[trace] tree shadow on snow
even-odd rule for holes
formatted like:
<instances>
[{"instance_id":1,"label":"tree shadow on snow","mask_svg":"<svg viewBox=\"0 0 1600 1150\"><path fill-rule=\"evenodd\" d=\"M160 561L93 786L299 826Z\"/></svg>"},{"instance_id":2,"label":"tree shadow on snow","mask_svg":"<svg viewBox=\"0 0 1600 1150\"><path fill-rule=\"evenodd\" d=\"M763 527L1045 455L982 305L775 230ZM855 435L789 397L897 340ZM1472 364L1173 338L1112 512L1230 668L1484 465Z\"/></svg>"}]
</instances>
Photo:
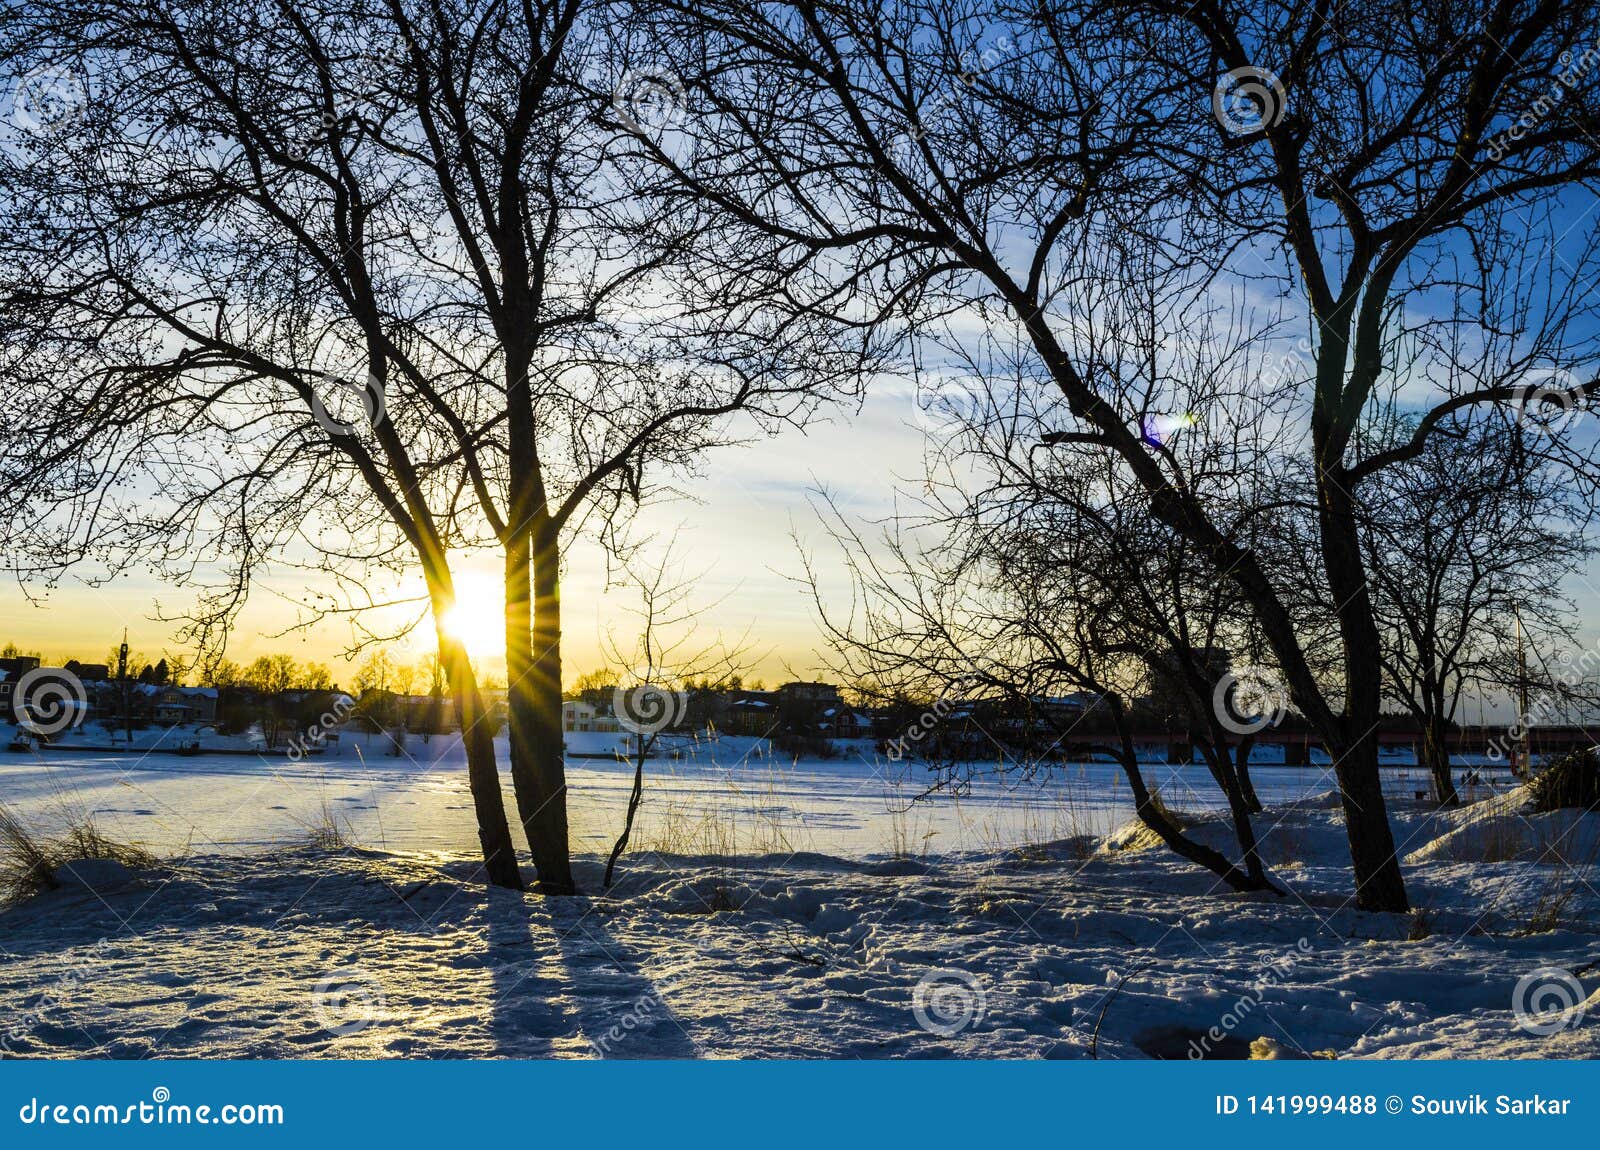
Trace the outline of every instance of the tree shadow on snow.
<instances>
[{"instance_id":1,"label":"tree shadow on snow","mask_svg":"<svg viewBox=\"0 0 1600 1150\"><path fill-rule=\"evenodd\" d=\"M497 1057L536 1058L575 1053L605 1058L694 1058L698 1053L683 1024L671 1013L661 989L592 912L587 898L549 900L550 922L529 922L525 903L508 901L502 912L490 915L488 936L493 1006L490 1022Z\"/></svg>"},{"instance_id":2,"label":"tree shadow on snow","mask_svg":"<svg viewBox=\"0 0 1600 1150\"><path fill-rule=\"evenodd\" d=\"M602 1058L641 1059L678 1059L699 1057L699 1052L684 1023L675 1015L667 1001L665 981L653 977L628 948L612 935L586 898L563 900L574 914L558 925L558 942L577 1005L580 1026L594 1056Z\"/></svg>"},{"instance_id":3,"label":"tree shadow on snow","mask_svg":"<svg viewBox=\"0 0 1600 1150\"><path fill-rule=\"evenodd\" d=\"M506 1058L544 1058L559 1053L556 1041L572 1036L576 1020L562 1000L568 990L553 963L556 947L546 927L530 920L521 899L507 899L491 909L487 934L492 1008L489 1020L496 1056Z\"/></svg>"}]
</instances>

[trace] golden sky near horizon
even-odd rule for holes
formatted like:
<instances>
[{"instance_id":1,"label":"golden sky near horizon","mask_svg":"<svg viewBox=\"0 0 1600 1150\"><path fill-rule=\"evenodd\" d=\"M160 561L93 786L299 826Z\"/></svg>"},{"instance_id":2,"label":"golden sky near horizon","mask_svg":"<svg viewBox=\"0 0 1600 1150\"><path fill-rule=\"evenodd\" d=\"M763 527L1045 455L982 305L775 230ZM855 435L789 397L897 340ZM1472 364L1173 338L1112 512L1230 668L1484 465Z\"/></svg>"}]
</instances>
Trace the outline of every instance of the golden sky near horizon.
<instances>
[{"instance_id":1,"label":"golden sky near horizon","mask_svg":"<svg viewBox=\"0 0 1600 1150\"><path fill-rule=\"evenodd\" d=\"M639 527L664 539L677 530L676 556L684 574L698 576L691 601L707 609L696 640L748 638L748 679L774 685L793 677L826 676L819 654L822 641L813 604L803 585L797 533L815 556L828 602L848 609L850 587L837 555L814 510L817 487L826 486L849 517L866 526L892 512L895 490L917 487L929 433L911 395L891 386L876 391L860 412L838 411L803 431L789 430L772 439L709 454L701 476L681 485L686 497L645 510ZM70 577L33 607L14 584L0 586L0 645L11 641L51 662L103 660L126 626L135 655L149 659L185 653L172 639L174 627L156 620L157 604L170 615L186 600L185 589L135 577L93 589ZM287 569L262 579L230 643L228 657L243 663L260 654L286 652L300 660L328 663L335 680L347 684L355 663L340 658L353 639L348 621L328 620L289 634L307 587L305 573ZM569 546L563 590L563 677L566 684L603 665L607 629L630 641L638 595L632 589L605 588L606 566L599 547L581 537ZM482 672L503 679L503 647L498 634L503 595L496 556L485 554L458 566L460 630ZM1600 570L1581 574L1569 591L1580 609L1582 640L1592 648L1600 638ZM419 628L400 657L414 662L432 646L432 633ZM1505 708L1491 700L1491 719Z\"/></svg>"},{"instance_id":2,"label":"golden sky near horizon","mask_svg":"<svg viewBox=\"0 0 1600 1150\"><path fill-rule=\"evenodd\" d=\"M817 671L820 636L810 597L793 581L803 573L795 532L815 545L819 560L841 594L848 592L841 570L826 546L812 502L819 485L831 490L852 516L871 519L887 514L896 481L913 481L921 472L925 437L909 394L888 392L873 396L860 413L840 409L804 431L787 430L775 438L711 453L701 475L681 485L686 497L645 509L638 530L662 539L678 531L675 553L685 575L697 576L691 602L708 607L698 638L749 636L752 666L748 677L776 682ZM173 638L175 627L155 617L176 613L190 596L184 588L136 575L97 588L69 575L54 589L35 586L36 607L14 583L0 587L0 641L41 653L47 661L102 661L127 627L131 648L143 658L186 654ZM228 657L244 663L259 654L287 652L298 659L328 663L338 681L354 665L340 656L353 640L349 622L330 619L291 633L308 585L304 571L268 571L256 588L229 645ZM564 679L601 666L607 628L629 639L638 593L626 588L606 588L606 563L598 545L581 537L569 545L563 590ZM457 629L485 671L503 676L503 646L496 633L504 595L496 556L485 554L459 562ZM431 645L431 634L419 629L412 638L417 654Z\"/></svg>"}]
</instances>

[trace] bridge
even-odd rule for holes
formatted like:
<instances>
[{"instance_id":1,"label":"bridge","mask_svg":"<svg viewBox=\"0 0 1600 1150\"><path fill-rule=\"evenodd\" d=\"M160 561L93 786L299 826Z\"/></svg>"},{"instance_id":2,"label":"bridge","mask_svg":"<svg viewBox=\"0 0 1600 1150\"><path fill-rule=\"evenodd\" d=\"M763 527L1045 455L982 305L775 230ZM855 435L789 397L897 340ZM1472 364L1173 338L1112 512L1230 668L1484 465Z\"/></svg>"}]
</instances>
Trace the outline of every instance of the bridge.
<instances>
[{"instance_id":1,"label":"bridge","mask_svg":"<svg viewBox=\"0 0 1600 1150\"><path fill-rule=\"evenodd\" d=\"M1482 756L1509 762L1515 754L1519 758L1525 750L1536 757L1554 757L1600 745L1600 725L1593 727L1575 725L1529 727L1525 732L1502 725L1458 727L1447 734L1444 745L1452 756ZM1286 765L1307 765L1312 748L1324 749L1321 738L1309 730L1268 728L1256 733L1254 743L1261 747L1282 746ZM1192 740L1171 731L1149 730L1133 733L1135 745L1168 747L1168 762L1181 763L1194 759ZM1421 750L1422 734L1415 730L1380 730L1376 737L1380 748ZM1115 740L1106 733L1070 732L1062 736L1057 746L1069 748L1103 747ZM1235 747L1247 737L1233 734L1228 743Z\"/></svg>"}]
</instances>

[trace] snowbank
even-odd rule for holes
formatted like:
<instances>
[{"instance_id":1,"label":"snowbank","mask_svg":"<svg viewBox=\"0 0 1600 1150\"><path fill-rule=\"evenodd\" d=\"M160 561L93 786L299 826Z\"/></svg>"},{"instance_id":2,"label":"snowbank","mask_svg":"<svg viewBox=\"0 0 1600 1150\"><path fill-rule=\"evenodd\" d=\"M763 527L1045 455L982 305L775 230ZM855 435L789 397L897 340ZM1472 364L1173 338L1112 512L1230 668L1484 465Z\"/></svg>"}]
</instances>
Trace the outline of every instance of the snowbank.
<instances>
[{"instance_id":1,"label":"snowbank","mask_svg":"<svg viewBox=\"0 0 1600 1150\"><path fill-rule=\"evenodd\" d=\"M1600 856L1600 812L1582 812L1575 810L1533 811L1527 785L1498 796L1442 814L1439 819L1447 831L1404 858L1407 863L1420 863L1434 860L1464 862L1550 861L1590 867Z\"/></svg>"},{"instance_id":2,"label":"snowbank","mask_svg":"<svg viewBox=\"0 0 1600 1150\"><path fill-rule=\"evenodd\" d=\"M1321 799L1271 808L1257 822L1285 897L1220 892L1214 878L1157 849L1084 850L1074 841L913 857L845 858L793 851L761 857L629 854L614 891L558 900L482 888L465 856L276 850L246 858L199 854L166 871L60 889L0 915L0 993L19 1006L6 1047L21 1056L346 1057L1600 1057L1600 982L1591 968L1600 912L1590 873L1553 859L1462 864L1441 844L1504 813L1498 806L1439 815L1413 808L1395 814L1418 914L1372 916L1351 907L1338 807ZM1529 1028L1530 978L1564 971L1568 1010L1555 1028ZM1224 822L1200 813L1189 830L1225 847ZM586 856L577 868L584 890L599 892L600 859ZM1561 885L1555 911L1540 914L1541 897Z\"/></svg>"}]
</instances>

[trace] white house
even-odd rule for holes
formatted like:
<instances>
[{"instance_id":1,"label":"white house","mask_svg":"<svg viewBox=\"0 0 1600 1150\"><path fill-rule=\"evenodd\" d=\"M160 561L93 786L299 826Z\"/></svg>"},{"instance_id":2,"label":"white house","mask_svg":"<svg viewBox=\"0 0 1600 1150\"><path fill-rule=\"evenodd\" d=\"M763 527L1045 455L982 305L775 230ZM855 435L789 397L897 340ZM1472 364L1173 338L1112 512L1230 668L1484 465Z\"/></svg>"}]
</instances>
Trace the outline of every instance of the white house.
<instances>
[{"instance_id":1,"label":"white house","mask_svg":"<svg viewBox=\"0 0 1600 1150\"><path fill-rule=\"evenodd\" d=\"M563 701L562 708L563 730L567 732L617 732L621 729L616 717L588 702L581 699L568 699Z\"/></svg>"}]
</instances>

